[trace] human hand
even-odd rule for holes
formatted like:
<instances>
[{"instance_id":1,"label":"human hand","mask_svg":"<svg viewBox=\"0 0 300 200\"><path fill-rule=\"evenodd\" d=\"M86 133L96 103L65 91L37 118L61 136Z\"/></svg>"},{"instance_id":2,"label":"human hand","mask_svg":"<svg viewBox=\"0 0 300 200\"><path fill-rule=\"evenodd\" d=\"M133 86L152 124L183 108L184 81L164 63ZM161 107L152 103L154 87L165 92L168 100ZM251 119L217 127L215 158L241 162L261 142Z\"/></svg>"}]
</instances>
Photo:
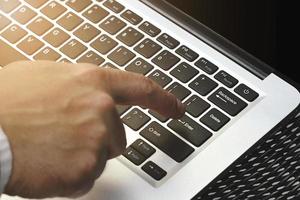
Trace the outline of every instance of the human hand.
<instances>
[{"instance_id":1,"label":"human hand","mask_svg":"<svg viewBox=\"0 0 300 200\"><path fill-rule=\"evenodd\" d=\"M152 81L140 75L111 69L104 69L88 64L68 64L40 61L38 62L19 62L11 64L0 70L0 123L10 142L13 155L13 167L11 177L5 191L7 195L16 195L28 198L39 198L59 196L76 196L84 194L91 189L96 179L100 176L108 159L116 157L124 151L126 144L124 128L115 107L116 104L140 105L154 110L168 117L179 118L184 112L184 106L171 94L165 91Z\"/></svg>"}]
</instances>

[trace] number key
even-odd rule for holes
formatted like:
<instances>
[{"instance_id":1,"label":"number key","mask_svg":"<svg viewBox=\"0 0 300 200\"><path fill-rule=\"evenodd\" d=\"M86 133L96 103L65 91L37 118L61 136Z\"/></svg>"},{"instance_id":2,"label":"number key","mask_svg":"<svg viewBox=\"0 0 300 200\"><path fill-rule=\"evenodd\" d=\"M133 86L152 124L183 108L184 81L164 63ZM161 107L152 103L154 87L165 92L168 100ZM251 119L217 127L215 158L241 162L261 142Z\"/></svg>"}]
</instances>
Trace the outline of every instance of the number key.
<instances>
[{"instance_id":1,"label":"number key","mask_svg":"<svg viewBox=\"0 0 300 200\"><path fill-rule=\"evenodd\" d=\"M172 53L166 50L163 51L153 59L152 60L153 64L154 63L161 68L165 70L169 70L171 68L180 61L180 59Z\"/></svg>"},{"instance_id":2,"label":"number key","mask_svg":"<svg viewBox=\"0 0 300 200\"><path fill-rule=\"evenodd\" d=\"M107 16L108 16L109 12L97 5L93 5L93 6L83 13L83 16L87 18L89 20L94 23L98 23L99 22Z\"/></svg>"},{"instance_id":3,"label":"number key","mask_svg":"<svg viewBox=\"0 0 300 200\"><path fill-rule=\"evenodd\" d=\"M118 39L122 42L128 46L132 46L134 45L144 37L144 35L140 33L140 32L133 28L129 27L127 28L118 35L117 38Z\"/></svg>"},{"instance_id":4,"label":"number key","mask_svg":"<svg viewBox=\"0 0 300 200\"><path fill-rule=\"evenodd\" d=\"M90 5L93 2L90 0L69 0L66 2L66 6L67 5L73 9L74 10L78 12L80 12Z\"/></svg>"},{"instance_id":5,"label":"number key","mask_svg":"<svg viewBox=\"0 0 300 200\"><path fill-rule=\"evenodd\" d=\"M135 47L134 50L146 58L150 58L154 55L163 48L155 42L150 39L146 38L148 39L143 40L140 44Z\"/></svg>"},{"instance_id":6,"label":"number key","mask_svg":"<svg viewBox=\"0 0 300 200\"><path fill-rule=\"evenodd\" d=\"M121 20L118 18L114 16L110 16L109 18L104 21L100 24L100 27L107 32L113 35L117 33L126 26L126 23Z\"/></svg>"},{"instance_id":7,"label":"number key","mask_svg":"<svg viewBox=\"0 0 300 200\"><path fill-rule=\"evenodd\" d=\"M131 52L131 51L126 48L122 46L120 47L119 47L114 51L108 55L108 58L118 65L120 66L124 66L125 65L135 57L135 54Z\"/></svg>"},{"instance_id":8,"label":"number key","mask_svg":"<svg viewBox=\"0 0 300 200\"><path fill-rule=\"evenodd\" d=\"M39 8L40 7L48 1L49 0L25 0L27 3L36 8Z\"/></svg>"}]
</instances>

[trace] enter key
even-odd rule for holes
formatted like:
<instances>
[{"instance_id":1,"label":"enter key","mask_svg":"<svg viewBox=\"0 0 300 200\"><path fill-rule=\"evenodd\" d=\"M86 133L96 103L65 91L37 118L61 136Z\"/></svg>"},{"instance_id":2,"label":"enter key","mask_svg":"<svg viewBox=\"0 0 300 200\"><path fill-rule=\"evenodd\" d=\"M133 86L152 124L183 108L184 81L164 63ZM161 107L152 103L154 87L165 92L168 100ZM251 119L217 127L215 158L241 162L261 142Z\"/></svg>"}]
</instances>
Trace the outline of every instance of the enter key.
<instances>
[{"instance_id":1,"label":"enter key","mask_svg":"<svg viewBox=\"0 0 300 200\"><path fill-rule=\"evenodd\" d=\"M181 118L176 120L172 120L168 125L172 130L181 136L194 145L198 147L200 146L212 136L212 133L207 130L196 122L190 118L186 115Z\"/></svg>"}]
</instances>

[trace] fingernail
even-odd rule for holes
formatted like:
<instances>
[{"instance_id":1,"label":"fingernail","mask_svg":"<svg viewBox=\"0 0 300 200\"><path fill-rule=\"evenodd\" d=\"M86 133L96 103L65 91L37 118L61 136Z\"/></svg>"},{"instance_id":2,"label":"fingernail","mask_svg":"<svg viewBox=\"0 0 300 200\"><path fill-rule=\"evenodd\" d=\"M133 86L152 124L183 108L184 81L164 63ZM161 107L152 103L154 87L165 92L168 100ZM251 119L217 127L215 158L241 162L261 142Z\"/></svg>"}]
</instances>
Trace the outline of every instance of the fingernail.
<instances>
[{"instance_id":1,"label":"fingernail","mask_svg":"<svg viewBox=\"0 0 300 200\"><path fill-rule=\"evenodd\" d=\"M177 98L177 107L180 113L180 116L182 116L185 112L186 109L184 104L179 100Z\"/></svg>"}]
</instances>

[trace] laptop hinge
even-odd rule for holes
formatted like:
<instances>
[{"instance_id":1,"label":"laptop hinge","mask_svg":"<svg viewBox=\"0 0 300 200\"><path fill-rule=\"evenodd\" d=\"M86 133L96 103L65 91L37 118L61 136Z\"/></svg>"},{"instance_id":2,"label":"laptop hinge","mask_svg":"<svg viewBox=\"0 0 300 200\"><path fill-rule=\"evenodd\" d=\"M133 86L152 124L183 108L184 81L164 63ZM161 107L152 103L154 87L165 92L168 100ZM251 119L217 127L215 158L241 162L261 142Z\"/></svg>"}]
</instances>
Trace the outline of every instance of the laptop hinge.
<instances>
[{"instance_id":1,"label":"laptop hinge","mask_svg":"<svg viewBox=\"0 0 300 200\"><path fill-rule=\"evenodd\" d=\"M139 0L143 3L161 14L178 25L179 26L187 31L207 44L223 54L224 55L240 65L247 70L262 80L263 80L270 74L275 70L268 65L247 52L215 32L209 28L185 13L169 3L163 0Z\"/></svg>"}]
</instances>

